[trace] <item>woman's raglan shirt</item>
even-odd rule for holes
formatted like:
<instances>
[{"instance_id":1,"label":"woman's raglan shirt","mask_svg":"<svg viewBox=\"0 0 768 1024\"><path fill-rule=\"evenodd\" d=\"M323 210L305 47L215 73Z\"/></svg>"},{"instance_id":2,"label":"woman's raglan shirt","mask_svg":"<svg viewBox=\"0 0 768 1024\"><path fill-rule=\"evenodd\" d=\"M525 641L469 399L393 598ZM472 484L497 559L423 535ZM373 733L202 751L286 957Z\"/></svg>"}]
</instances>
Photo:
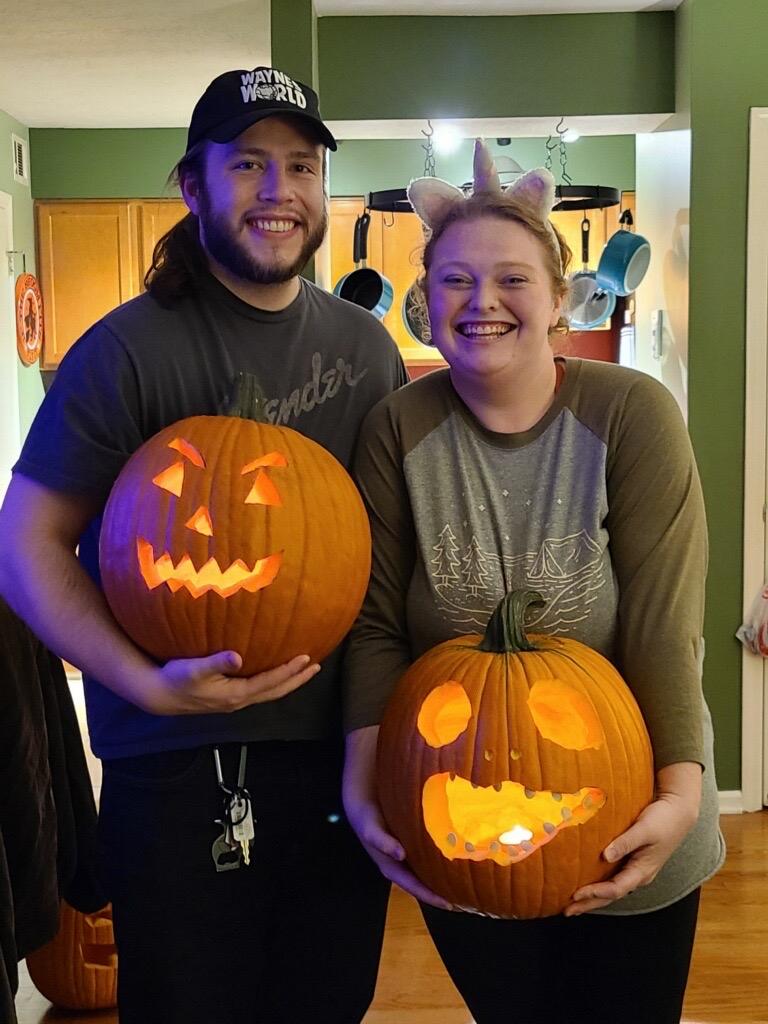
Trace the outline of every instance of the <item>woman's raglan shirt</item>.
<instances>
[{"instance_id":1,"label":"woman's raglan shirt","mask_svg":"<svg viewBox=\"0 0 768 1024\"><path fill-rule=\"evenodd\" d=\"M367 418L357 448L356 475L371 516L374 552L370 590L351 637L346 658L346 731L378 723L392 689L409 664L430 647L456 635L482 632L492 611L505 591L522 586L540 592L547 602L526 621L529 631L572 637L600 651L617 666L638 699L652 739L656 769L681 761L698 761L704 768L704 793L700 820L652 884L601 911L607 913L632 913L660 908L685 895L718 869L725 853L719 830L711 721L701 692L702 632L707 551L706 526L701 488L689 439L674 397L652 377L611 364L567 358L563 381L549 410L534 427L520 434L500 434L485 429L454 392L447 370L434 371L384 399Z\"/></svg>"}]
</instances>

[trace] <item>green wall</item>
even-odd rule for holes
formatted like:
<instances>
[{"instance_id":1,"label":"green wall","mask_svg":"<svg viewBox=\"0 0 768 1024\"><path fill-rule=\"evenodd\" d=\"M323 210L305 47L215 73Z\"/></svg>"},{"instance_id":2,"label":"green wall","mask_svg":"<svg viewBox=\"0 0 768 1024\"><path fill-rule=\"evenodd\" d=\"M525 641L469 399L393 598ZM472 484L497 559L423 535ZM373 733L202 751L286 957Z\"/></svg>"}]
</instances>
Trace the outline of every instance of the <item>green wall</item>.
<instances>
[{"instance_id":1,"label":"green wall","mask_svg":"<svg viewBox=\"0 0 768 1024\"><path fill-rule=\"evenodd\" d=\"M38 198L113 198L156 197L176 195L176 191L166 185L167 177L186 148L186 128L102 129L33 129L30 134L33 197Z\"/></svg>"},{"instance_id":2,"label":"green wall","mask_svg":"<svg viewBox=\"0 0 768 1024\"><path fill-rule=\"evenodd\" d=\"M501 17L326 17L319 19L320 93L324 117L332 119L486 117L664 112L674 110L674 12Z\"/></svg>"},{"instance_id":3,"label":"green wall","mask_svg":"<svg viewBox=\"0 0 768 1024\"><path fill-rule=\"evenodd\" d=\"M746 235L749 106L768 106L768 65L765 54L768 37L768 4L744 0L688 0L684 16L690 19L690 95L692 139L689 388L689 423L703 482L709 517L711 551L707 607L705 684L715 717L718 754L718 780L721 790L740 786L740 706L741 650L733 635L741 620L742 600L745 362Z\"/></svg>"},{"instance_id":4,"label":"green wall","mask_svg":"<svg viewBox=\"0 0 768 1024\"><path fill-rule=\"evenodd\" d=\"M271 0L270 15L271 57L274 67L286 72L291 76L317 90L318 68L317 18L314 9L313 0Z\"/></svg>"},{"instance_id":5,"label":"green wall","mask_svg":"<svg viewBox=\"0 0 768 1024\"><path fill-rule=\"evenodd\" d=\"M425 153L420 140L344 140L331 160L330 183L332 195L357 195L372 191L405 186L413 178L423 175ZM567 146L567 170L574 183L604 184L631 191L635 184L635 138L631 136L584 137ZM494 139L487 140L489 147L496 157L510 156L525 170L544 164L546 157L545 140L533 138L512 139L509 146L498 146ZM464 140L453 155L435 157L436 176L460 185L472 177L473 140ZM560 181L560 163L555 152L552 170Z\"/></svg>"},{"instance_id":6,"label":"green wall","mask_svg":"<svg viewBox=\"0 0 768 1024\"><path fill-rule=\"evenodd\" d=\"M0 190L11 195L13 208L13 223L14 249L25 252L27 273L36 273L34 218L33 203L29 188L16 182L13 177L11 161L11 134L29 141L29 130L5 112L0 109L0 153L6 154L6 158L0 160ZM38 364L26 368L20 362L18 367L19 387L19 409L22 437L25 436L42 398L43 392ZM16 276L22 272L22 265L20 261L16 265ZM34 174L33 160L30 153L30 171Z\"/></svg>"},{"instance_id":7,"label":"green wall","mask_svg":"<svg viewBox=\"0 0 768 1024\"><path fill-rule=\"evenodd\" d=\"M186 137L184 129L30 129L34 198L122 198L171 196L178 193L165 183L169 172L183 150ZM420 140L345 140L331 157L330 178L331 195L351 195L400 186L424 172L424 151ZM576 183L595 182L629 190L634 188L634 136L628 136L585 137L567 146L568 173ZM501 147L489 139L490 148L498 155L511 157L526 169L543 164L546 158L545 139L514 139L509 146ZM466 139L451 157L436 156L436 174L459 185L471 177L472 141ZM556 153L552 169L559 178L560 166Z\"/></svg>"}]
</instances>

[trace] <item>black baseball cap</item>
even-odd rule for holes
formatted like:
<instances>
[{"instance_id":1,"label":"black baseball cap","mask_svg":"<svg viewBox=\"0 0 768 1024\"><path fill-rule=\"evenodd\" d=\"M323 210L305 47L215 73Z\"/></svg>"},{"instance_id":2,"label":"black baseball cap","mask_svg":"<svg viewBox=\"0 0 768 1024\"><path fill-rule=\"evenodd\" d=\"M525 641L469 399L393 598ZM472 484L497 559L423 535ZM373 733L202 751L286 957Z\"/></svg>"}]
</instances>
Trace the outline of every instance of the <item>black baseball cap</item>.
<instances>
[{"instance_id":1,"label":"black baseball cap","mask_svg":"<svg viewBox=\"0 0 768 1024\"><path fill-rule=\"evenodd\" d=\"M257 67L251 71L235 70L221 74L211 82L197 103L193 111L188 133L187 152L203 139L223 144L232 140L257 121L272 116L287 114L298 116L311 123L320 141L333 151L337 149L336 141L320 117L317 94L309 87L293 79L285 73L269 67Z\"/></svg>"}]
</instances>

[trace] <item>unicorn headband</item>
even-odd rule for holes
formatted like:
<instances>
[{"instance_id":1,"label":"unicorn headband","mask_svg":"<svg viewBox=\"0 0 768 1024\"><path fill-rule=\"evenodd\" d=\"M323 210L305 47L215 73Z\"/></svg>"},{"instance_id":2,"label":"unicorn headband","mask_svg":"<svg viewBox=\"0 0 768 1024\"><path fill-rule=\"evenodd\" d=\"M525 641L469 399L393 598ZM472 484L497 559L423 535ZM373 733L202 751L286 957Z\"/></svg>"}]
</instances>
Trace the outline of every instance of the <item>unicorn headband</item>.
<instances>
[{"instance_id":1,"label":"unicorn headband","mask_svg":"<svg viewBox=\"0 0 768 1024\"><path fill-rule=\"evenodd\" d=\"M555 244L555 249L560 263L560 249L558 240L549 218L555 199L555 182L551 173L543 166L526 172L511 184L502 186L491 154L481 139L476 139L473 160L473 194L483 193L511 196L529 208L549 231ZM453 207L467 198L460 188L436 177L422 177L411 181L407 191L408 199L425 227L430 232L441 223Z\"/></svg>"}]
</instances>

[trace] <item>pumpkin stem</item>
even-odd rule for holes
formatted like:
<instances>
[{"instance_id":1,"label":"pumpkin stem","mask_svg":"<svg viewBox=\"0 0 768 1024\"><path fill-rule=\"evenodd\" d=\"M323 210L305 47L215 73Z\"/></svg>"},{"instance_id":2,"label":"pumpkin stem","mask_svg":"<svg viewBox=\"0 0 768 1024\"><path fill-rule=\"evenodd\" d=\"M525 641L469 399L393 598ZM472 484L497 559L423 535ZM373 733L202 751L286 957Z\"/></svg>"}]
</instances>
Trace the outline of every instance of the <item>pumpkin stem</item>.
<instances>
[{"instance_id":1,"label":"pumpkin stem","mask_svg":"<svg viewBox=\"0 0 768 1024\"><path fill-rule=\"evenodd\" d=\"M258 379L254 374L241 371L235 377L229 398L225 401L222 411L223 415L253 420L262 423L268 422L264 413L266 398L262 390Z\"/></svg>"},{"instance_id":2,"label":"pumpkin stem","mask_svg":"<svg viewBox=\"0 0 768 1024\"><path fill-rule=\"evenodd\" d=\"M491 615L482 642L478 645L478 649L490 653L518 653L522 651L533 651L538 649L526 636L524 626L525 615L528 608L532 606L541 607L547 603L539 592L519 589L507 593Z\"/></svg>"}]
</instances>

